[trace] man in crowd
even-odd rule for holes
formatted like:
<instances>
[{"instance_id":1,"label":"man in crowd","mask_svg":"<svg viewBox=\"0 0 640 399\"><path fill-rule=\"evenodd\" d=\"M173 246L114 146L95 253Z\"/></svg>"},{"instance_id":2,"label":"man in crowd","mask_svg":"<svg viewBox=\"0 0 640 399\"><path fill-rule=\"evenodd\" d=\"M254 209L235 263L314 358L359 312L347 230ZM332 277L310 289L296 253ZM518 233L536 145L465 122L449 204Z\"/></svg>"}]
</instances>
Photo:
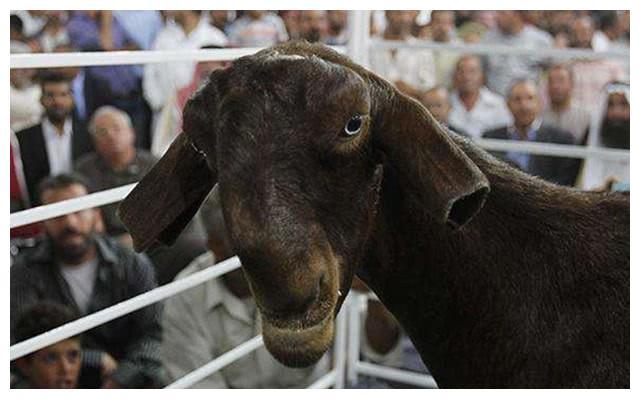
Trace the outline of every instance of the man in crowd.
<instances>
[{"instance_id":1,"label":"man in crowd","mask_svg":"<svg viewBox=\"0 0 640 399\"><path fill-rule=\"evenodd\" d=\"M578 59L571 61L570 66L573 74L574 98L577 104L590 113L598 112L598 99L602 89L609 82L623 79L624 75L622 68L618 63L605 59ZM594 31L594 23L591 17L587 16L582 16L572 21L569 39L571 48L593 49L592 42Z\"/></svg>"},{"instance_id":2,"label":"man in crowd","mask_svg":"<svg viewBox=\"0 0 640 399\"><path fill-rule=\"evenodd\" d=\"M482 132L510 124L512 119L504 99L499 95L489 90L484 84L484 74L481 59L475 55L465 55L460 58L456 64L454 72L453 83L454 90L451 97L451 111L449 115L449 123L457 129L473 138L481 138Z\"/></svg>"},{"instance_id":3,"label":"man in crowd","mask_svg":"<svg viewBox=\"0 0 640 399\"><path fill-rule=\"evenodd\" d=\"M445 10L435 10L431 12L430 31L430 36L431 40L437 43L450 44L460 43L455 32L455 15L453 11ZM441 85L449 84L454 67L457 61L460 57L459 53L450 51L442 50L434 53L436 73L436 82Z\"/></svg>"},{"instance_id":4,"label":"man in crowd","mask_svg":"<svg viewBox=\"0 0 640 399\"><path fill-rule=\"evenodd\" d=\"M601 110L597 120L602 122L596 124L600 129L591 129L588 139L588 145L593 148L602 147L630 150L630 87L628 83L614 82L607 85L601 94L603 98ZM607 160L592 158L584 162L580 180L580 187L590 190L611 190L616 183L629 185L630 179L630 166L629 161L615 160Z\"/></svg>"},{"instance_id":5,"label":"man in crowd","mask_svg":"<svg viewBox=\"0 0 640 399\"><path fill-rule=\"evenodd\" d=\"M236 19L227 29L230 44L235 47L268 47L288 40L288 35L284 24L281 18L274 13L263 10L247 10L242 17Z\"/></svg>"},{"instance_id":6,"label":"man in crowd","mask_svg":"<svg viewBox=\"0 0 640 399\"><path fill-rule=\"evenodd\" d=\"M90 66L85 68L85 98L88 116L98 108L104 105L110 105L115 106L126 111L134 122L138 140L137 146L143 148L150 148L150 113L142 95L142 88L139 70L135 65L111 65L107 66ZM86 10L82 11L73 11L72 17L67 24L67 30L71 45L81 51L98 51L135 50L139 49L135 41L109 10Z\"/></svg>"},{"instance_id":7,"label":"man in crowd","mask_svg":"<svg viewBox=\"0 0 640 399\"><path fill-rule=\"evenodd\" d=\"M300 38L310 42L324 42L327 40L328 30L328 25L327 12L323 10L302 10L300 13L300 22L299 26L300 30Z\"/></svg>"},{"instance_id":8,"label":"man in crowd","mask_svg":"<svg viewBox=\"0 0 640 399\"><path fill-rule=\"evenodd\" d=\"M542 117L544 123L559 129L564 130L572 134L576 143L583 145L590 121L590 114L573 100L573 78L572 73L566 65L562 64L553 64L548 71L548 83L547 87L548 91L549 101Z\"/></svg>"},{"instance_id":9,"label":"man in crowd","mask_svg":"<svg viewBox=\"0 0 640 399\"><path fill-rule=\"evenodd\" d=\"M26 184L32 206L38 205L41 201L37 196L37 186L42 179L50 175L72 172L72 161L93 149L88 135L83 124L77 121L74 115L74 102L71 90L71 83L63 76L56 74L45 74L40 79L41 93L40 102L45 110L45 115L39 124L21 131L17 133Z\"/></svg>"},{"instance_id":10,"label":"man in crowd","mask_svg":"<svg viewBox=\"0 0 640 399\"><path fill-rule=\"evenodd\" d=\"M38 100L41 96L41 90L39 85L34 82L34 78L36 75L36 70L31 68L12 68L10 71L10 92L9 96L10 104L10 126L12 130L17 131L30 127L38 123L43 112L42 107ZM10 44L10 52L13 54L23 54L32 52L31 48L26 43L16 40L12 40Z\"/></svg>"},{"instance_id":11,"label":"man in crowd","mask_svg":"<svg viewBox=\"0 0 640 399\"><path fill-rule=\"evenodd\" d=\"M74 169L90 181L92 191L99 191L122 186L139 181L152 167L158 159L148 152L134 147L135 135L131 121L126 113L114 107L107 106L97 109L89 122L89 130L97 152L86 155L77 161ZM161 246L150 250L148 254L157 270L157 280L161 284L171 281L179 271L198 255L206 251L203 229L197 216L188 226L172 247ZM125 227L116 214L118 203L105 205L102 209L105 231L110 236L117 238L121 243L131 247L131 238Z\"/></svg>"},{"instance_id":12,"label":"man in crowd","mask_svg":"<svg viewBox=\"0 0 640 399\"><path fill-rule=\"evenodd\" d=\"M536 142L541 142L572 145L574 141L570 133L543 124L540 116L542 107L536 83L530 80L520 80L515 82L509 91L508 102L509 109L513 116L513 125L507 126L483 133L483 138ZM572 186L575 182L579 166L579 160L558 157L535 155L511 151L506 153L496 153L497 156L526 172L557 184Z\"/></svg>"},{"instance_id":13,"label":"man in crowd","mask_svg":"<svg viewBox=\"0 0 640 399\"><path fill-rule=\"evenodd\" d=\"M171 379L175 380L261 333L261 323L254 299L241 269L235 270L167 299L163 325L163 342L160 354ZM197 383L193 388L303 388L311 384L328 371L328 355L313 366L300 369L288 368L276 361L263 346ZM176 280L195 274L234 255L228 242L218 192L215 188L205 202L202 210L208 234L210 251L197 258L177 276Z\"/></svg>"},{"instance_id":14,"label":"man in crowd","mask_svg":"<svg viewBox=\"0 0 640 399\"><path fill-rule=\"evenodd\" d=\"M496 15L497 28L489 31L482 40L488 44L506 45L521 48L551 48L553 39L550 34L524 22L523 11L501 10ZM542 58L533 55L492 55L488 57L488 66L487 83L490 88L502 95L506 95L510 83L515 80L524 78L536 79L541 69Z\"/></svg>"},{"instance_id":15,"label":"man in crowd","mask_svg":"<svg viewBox=\"0 0 640 399\"><path fill-rule=\"evenodd\" d=\"M17 257L10 271L10 310L12 342L15 342L17 321L27 308L39 301L48 300L69 306L79 315L90 314L148 291L156 287L153 268L145 255L139 255L97 232L99 220L98 212L94 209L86 209L47 220L43 223L47 237L33 249ZM163 369L157 355L161 337L160 319L161 305L156 303L88 331L83 338L83 362L100 365L101 375L86 375L81 378L80 387L125 388L158 387L164 383ZM81 178L64 174L44 179L39 187L40 197L45 205L86 195L88 186Z\"/></svg>"},{"instance_id":16,"label":"man in crowd","mask_svg":"<svg viewBox=\"0 0 640 399\"><path fill-rule=\"evenodd\" d=\"M433 54L427 50L403 49L371 51L371 69L394 84L399 90L413 97L418 97L423 91L435 86L435 65ZM414 14L407 10L399 10L393 11L385 11L386 26L381 39L386 40L410 43L415 43L419 40L411 36Z\"/></svg>"},{"instance_id":17,"label":"man in crowd","mask_svg":"<svg viewBox=\"0 0 640 399\"><path fill-rule=\"evenodd\" d=\"M437 86L426 91L418 100L429 110L436 120L453 132L466 135L460 131L460 129L449 124L449 115L451 110L450 101L450 97L448 89L444 86Z\"/></svg>"},{"instance_id":18,"label":"man in crowd","mask_svg":"<svg viewBox=\"0 0 640 399\"><path fill-rule=\"evenodd\" d=\"M182 10L172 12L175 22L167 23L157 36L153 45L153 50L194 50L199 49L206 45L214 45L226 48L228 41L226 35L201 17L201 12L196 10ZM155 131L155 126L165 106L169 106L173 103L176 92L191 82L196 65L196 61L183 61L179 62L147 64L144 69L143 82L143 90L144 96L153 111L153 122L152 131ZM152 142L156 139L152 136Z\"/></svg>"},{"instance_id":19,"label":"man in crowd","mask_svg":"<svg viewBox=\"0 0 640 399\"><path fill-rule=\"evenodd\" d=\"M12 375L11 389L68 389L77 388L82 364L81 337L75 336L60 341L17 359L15 361L17 372ZM26 309L16 322L14 338L16 342L21 342L73 321L77 318L72 309L58 303L47 301L41 301ZM85 372L89 371L85 367Z\"/></svg>"},{"instance_id":20,"label":"man in crowd","mask_svg":"<svg viewBox=\"0 0 640 399\"><path fill-rule=\"evenodd\" d=\"M348 20L348 12L345 10L327 10L327 19L328 23L327 36L325 43L329 45L346 45L348 38L349 32L347 28Z\"/></svg>"}]
</instances>

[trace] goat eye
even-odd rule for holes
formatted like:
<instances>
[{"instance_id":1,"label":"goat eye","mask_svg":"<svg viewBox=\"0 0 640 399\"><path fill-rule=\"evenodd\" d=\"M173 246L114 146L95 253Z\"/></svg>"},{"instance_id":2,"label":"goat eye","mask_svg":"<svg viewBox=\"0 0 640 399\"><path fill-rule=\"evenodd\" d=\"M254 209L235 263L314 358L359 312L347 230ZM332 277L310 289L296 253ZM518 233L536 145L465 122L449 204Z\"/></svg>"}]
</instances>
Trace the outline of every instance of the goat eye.
<instances>
[{"instance_id":1,"label":"goat eye","mask_svg":"<svg viewBox=\"0 0 640 399\"><path fill-rule=\"evenodd\" d=\"M348 121L344 128L344 134L347 136L352 136L357 135L360 131L362 127L363 122L361 116L354 116Z\"/></svg>"}]
</instances>

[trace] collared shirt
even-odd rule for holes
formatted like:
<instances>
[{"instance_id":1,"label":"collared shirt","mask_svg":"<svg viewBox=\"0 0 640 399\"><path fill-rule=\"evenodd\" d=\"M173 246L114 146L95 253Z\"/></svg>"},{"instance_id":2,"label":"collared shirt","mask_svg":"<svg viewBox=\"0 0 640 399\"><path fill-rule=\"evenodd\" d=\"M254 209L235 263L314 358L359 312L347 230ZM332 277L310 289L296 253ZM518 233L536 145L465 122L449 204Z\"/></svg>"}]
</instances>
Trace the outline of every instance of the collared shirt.
<instances>
[{"instance_id":1,"label":"collared shirt","mask_svg":"<svg viewBox=\"0 0 640 399\"><path fill-rule=\"evenodd\" d=\"M448 122L473 138L480 138L484 132L513 123L513 119L504 99L499 95L490 91L487 87L482 87L479 91L478 98L472 109L467 110L460 99L458 90L453 92L451 98L451 109Z\"/></svg>"},{"instance_id":2,"label":"collared shirt","mask_svg":"<svg viewBox=\"0 0 640 399\"><path fill-rule=\"evenodd\" d=\"M47 117L42 120L42 128L49 162L50 174L55 175L63 173L68 173L72 171L72 123L71 118L67 118L64 123L62 135L57 130Z\"/></svg>"},{"instance_id":3,"label":"collared shirt","mask_svg":"<svg viewBox=\"0 0 640 399\"><path fill-rule=\"evenodd\" d=\"M524 171L529 171L529 167L531 156L531 154L512 151L507 151L506 156L515 163ZM541 119L537 118L527 129L526 138L524 141L533 142L537 141L537 133L541 125ZM521 136L515 126L511 125L507 130L510 139L516 141L522 141Z\"/></svg>"},{"instance_id":4,"label":"collared shirt","mask_svg":"<svg viewBox=\"0 0 640 399\"><path fill-rule=\"evenodd\" d=\"M239 299L227 289L221 278L216 278L168 299L165 303L165 315L163 321L163 342L161 350L161 356L171 379L175 380L198 368L257 335L261 333L261 322L253 298ZM263 346L192 386L196 388L304 388L312 383L328 371L328 356L324 356L316 365L301 369L288 368L276 361ZM206 269L214 264L215 260L212 252L207 252L197 258L175 278L178 280Z\"/></svg>"},{"instance_id":5,"label":"collared shirt","mask_svg":"<svg viewBox=\"0 0 640 399\"><path fill-rule=\"evenodd\" d=\"M181 61L166 63L153 63L145 66L143 76L143 90L145 98L154 111L160 110L174 92L190 83L194 75L196 61ZM153 50L178 50L198 49L206 45L215 45L223 47L228 44L227 37L218 29L212 26L202 18L196 28L187 35L181 27L174 23L167 24L157 36L153 46Z\"/></svg>"},{"instance_id":6,"label":"collared shirt","mask_svg":"<svg viewBox=\"0 0 640 399\"><path fill-rule=\"evenodd\" d=\"M83 365L86 360L99 358L100 351L109 352L118 362L118 367L111 377L124 387L141 387L166 383L162 366L158 357L161 335L160 321L162 304L156 303L92 329L83 334ZM113 240L97 234L94 240L96 247L98 266L95 283L86 313L93 313L148 291L156 287L156 283L153 266L145 255L137 254ZM40 301L49 300L69 306L81 313L69 286L62 275L55 259L53 245L49 239L45 239L34 248L18 256L10 271L10 311L12 343L15 324L22 313L29 307Z\"/></svg>"}]
</instances>

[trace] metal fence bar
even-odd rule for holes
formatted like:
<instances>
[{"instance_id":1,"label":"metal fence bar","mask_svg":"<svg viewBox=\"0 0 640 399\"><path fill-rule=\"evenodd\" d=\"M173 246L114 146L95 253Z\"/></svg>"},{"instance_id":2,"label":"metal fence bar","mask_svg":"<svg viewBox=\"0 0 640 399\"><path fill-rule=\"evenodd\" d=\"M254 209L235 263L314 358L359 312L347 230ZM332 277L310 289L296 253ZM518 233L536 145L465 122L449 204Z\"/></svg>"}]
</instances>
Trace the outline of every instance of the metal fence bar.
<instances>
[{"instance_id":1,"label":"metal fence bar","mask_svg":"<svg viewBox=\"0 0 640 399\"><path fill-rule=\"evenodd\" d=\"M29 339L16 344L10 347L10 360L15 360L52 344L76 335L117 318L172 296L224 274L241 266L240 262L238 257L233 257L207 269L184 278L162 286L119 303Z\"/></svg>"},{"instance_id":2,"label":"metal fence bar","mask_svg":"<svg viewBox=\"0 0 640 399\"><path fill-rule=\"evenodd\" d=\"M442 50L457 52L490 55L534 55L537 57L543 57L557 59L568 59L572 58L589 59L618 58L622 58L629 60L630 54L630 50L595 51L591 49L565 48L534 48L522 46L518 46L476 43L472 44L456 43L440 43L429 41L415 41L410 43L399 41L388 41L377 39L371 39L370 44L370 50L392 49L409 48L409 49Z\"/></svg>"},{"instance_id":3,"label":"metal fence bar","mask_svg":"<svg viewBox=\"0 0 640 399\"><path fill-rule=\"evenodd\" d=\"M95 66L161 63L195 61L199 62L206 61L230 61L240 57L253 54L263 49L262 47L249 47L245 48L204 49L184 50L173 50L127 51L89 52L49 53L25 54L11 54L10 59L10 69L33 68L49 68L73 66ZM331 46L338 52L345 53L347 48L343 46Z\"/></svg>"},{"instance_id":4,"label":"metal fence bar","mask_svg":"<svg viewBox=\"0 0 640 399\"><path fill-rule=\"evenodd\" d=\"M261 335L259 335L243 343L213 360L200 368L195 370L175 381L171 384L165 387L167 389L172 389L189 388L207 377L244 356L254 351L263 345L263 340Z\"/></svg>"},{"instance_id":5,"label":"metal fence bar","mask_svg":"<svg viewBox=\"0 0 640 399\"><path fill-rule=\"evenodd\" d=\"M367 301L363 294L356 292L352 290L347 298L346 303L348 310L348 342L347 346L348 350L347 359L347 368L346 372L347 384L350 386L355 386L358 381L358 377L356 365L359 361L360 341L360 332L361 328L360 323L360 314L363 300Z\"/></svg>"},{"instance_id":6,"label":"metal fence bar","mask_svg":"<svg viewBox=\"0 0 640 399\"><path fill-rule=\"evenodd\" d=\"M344 388L345 382L345 376L347 356L347 316L348 310L344 305L338 314L335 321L335 327L334 350L333 354L334 356L334 369L336 373L334 388L339 389Z\"/></svg>"},{"instance_id":7,"label":"metal fence bar","mask_svg":"<svg viewBox=\"0 0 640 399\"><path fill-rule=\"evenodd\" d=\"M404 370L400 370L388 367L365 362L358 362L356 365L356 369L358 373L384 379L413 385L426 388L437 388L437 384L434 379L430 375Z\"/></svg>"},{"instance_id":8,"label":"metal fence bar","mask_svg":"<svg viewBox=\"0 0 640 399\"><path fill-rule=\"evenodd\" d=\"M562 157L580 158L584 159L592 157L610 161L624 161L628 162L630 158L630 150L597 148L581 146L534 142L529 142L505 140L493 139L474 139L473 141L482 148L486 150L497 151L514 151L539 155L544 155Z\"/></svg>"},{"instance_id":9,"label":"metal fence bar","mask_svg":"<svg viewBox=\"0 0 640 399\"><path fill-rule=\"evenodd\" d=\"M35 207L22 211L10 214L10 228L19 227L25 225L42 221L82 210L101 206L122 200L125 197L133 190L137 183L134 183L123 186L106 190L67 200L62 201L47 205Z\"/></svg>"},{"instance_id":10,"label":"metal fence bar","mask_svg":"<svg viewBox=\"0 0 640 399\"><path fill-rule=\"evenodd\" d=\"M311 385L306 388L309 389L325 389L330 387L334 385L336 378L336 370L334 369L319 379Z\"/></svg>"}]
</instances>

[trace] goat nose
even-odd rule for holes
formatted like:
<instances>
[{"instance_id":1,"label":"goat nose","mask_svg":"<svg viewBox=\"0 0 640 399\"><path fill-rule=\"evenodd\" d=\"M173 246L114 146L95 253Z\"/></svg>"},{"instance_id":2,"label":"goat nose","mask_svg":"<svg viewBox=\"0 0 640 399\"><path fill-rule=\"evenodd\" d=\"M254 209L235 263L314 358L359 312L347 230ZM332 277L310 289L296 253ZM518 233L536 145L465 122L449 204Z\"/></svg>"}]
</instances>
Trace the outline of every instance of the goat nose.
<instances>
[{"instance_id":1,"label":"goat nose","mask_svg":"<svg viewBox=\"0 0 640 399\"><path fill-rule=\"evenodd\" d=\"M285 282L283 286L274 286L267 292L263 292L262 299L264 307L270 312L282 317L289 317L306 313L313 305L318 300L323 282L325 279L324 274L320 277L308 282L301 282L293 281Z\"/></svg>"}]
</instances>

